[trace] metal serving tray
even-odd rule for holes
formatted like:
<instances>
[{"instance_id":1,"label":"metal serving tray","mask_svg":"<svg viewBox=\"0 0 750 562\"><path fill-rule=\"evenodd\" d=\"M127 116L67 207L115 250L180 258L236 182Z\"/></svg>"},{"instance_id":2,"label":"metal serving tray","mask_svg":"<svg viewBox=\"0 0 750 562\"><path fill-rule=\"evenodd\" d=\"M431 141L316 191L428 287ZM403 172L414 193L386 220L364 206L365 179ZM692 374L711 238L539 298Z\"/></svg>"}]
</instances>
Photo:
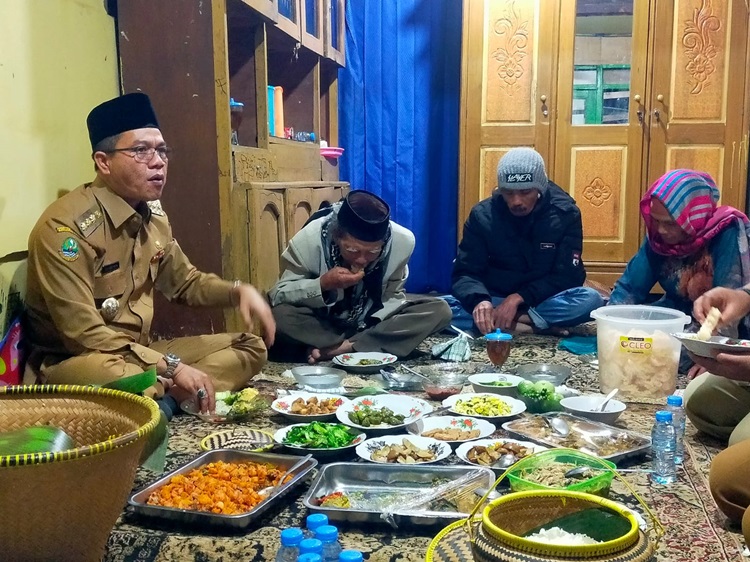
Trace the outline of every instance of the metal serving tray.
<instances>
[{"instance_id":1,"label":"metal serving tray","mask_svg":"<svg viewBox=\"0 0 750 562\"><path fill-rule=\"evenodd\" d=\"M483 467L460 465L446 466L407 465L341 462L324 465L303 499L304 504L310 511L325 513L331 521L344 521L358 523L381 523L385 522L381 517L382 510L361 508L341 508L320 506L315 502L316 498L336 492L347 494L361 494L373 498L378 496L394 498L398 494L403 494L405 499L423 495L436 479L453 481L473 471L480 471L481 486L489 487L495 482L495 476L489 468ZM464 513L455 511L423 511L394 513L394 522L397 526L445 524L451 521L467 517L469 513Z\"/></svg>"},{"instance_id":2,"label":"metal serving tray","mask_svg":"<svg viewBox=\"0 0 750 562\"><path fill-rule=\"evenodd\" d=\"M245 462L270 463L286 470L299 460L300 456L270 454L226 449L218 449L206 452L187 464L170 472L130 497L128 503L136 513L143 516L184 523L185 524L238 529L246 528L273 504L277 502L292 489L302 483L307 475L318 463L315 459L311 458L293 472L293 478L248 512L235 515L223 515L206 512L148 505L147 501L150 494L167 483L174 475L187 473L194 469L212 462L222 461L227 462Z\"/></svg>"},{"instance_id":3,"label":"metal serving tray","mask_svg":"<svg viewBox=\"0 0 750 562\"><path fill-rule=\"evenodd\" d=\"M503 423L502 428L514 435L552 447L566 447L579 450L614 462L642 455L650 451L651 445L650 437L609 425L566 413L528 415ZM570 433L566 438L553 431L544 419L556 416L566 421L570 427Z\"/></svg>"}]
</instances>

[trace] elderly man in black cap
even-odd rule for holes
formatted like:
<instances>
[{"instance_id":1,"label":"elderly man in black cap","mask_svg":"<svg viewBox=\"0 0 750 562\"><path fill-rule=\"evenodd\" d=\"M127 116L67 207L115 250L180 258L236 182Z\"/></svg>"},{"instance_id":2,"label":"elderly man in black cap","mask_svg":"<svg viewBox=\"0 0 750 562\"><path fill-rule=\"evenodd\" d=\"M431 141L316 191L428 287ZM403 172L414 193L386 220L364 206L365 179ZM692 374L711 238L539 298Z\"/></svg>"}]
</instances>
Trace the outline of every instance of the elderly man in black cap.
<instances>
[{"instance_id":1,"label":"elderly man in black cap","mask_svg":"<svg viewBox=\"0 0 750 562\"><path fill-rule=\"evenodd\" d=\"M265 364L267 349L274 341L275 323L267 302L251 285L225 281L213 274L201 273L192 265L172 235L169 220L158 202L166 181L170 151L161 134L155 113L147 95L135 92L105 102L90 111L87 122L96 174L94 182L83 184L48 206L29 236L29 263L26 300L28 337L33 345L25 376L25 383L76 384L104 384L155 367L159 380L145 393L158 398L168 394L162 404L173 406L189 396L197 400L202 411L213 411L216 391L239 390ZM155 288L171 301L197 306L236 306L250 327L257 318L264 328L264 340L252 334L217 334L152 342L150 335Z\"/></svg>"},{"instance_id":2,"label":"elderly man in black cap","mask_svg":"<svg viewBox=\"0 0 750 562\"><path fill-rule=\"evenodd\" d=\"M293 347L305 351L308 362L313 363L353 351L378 351L401 356L408 355L429 335L443 329L450 322L451 312L446 303L440 299L425 297L408 300L403 292L408 273L407 264L415 245L414 235L407 229L390 220L390 210L386 202L372 193L356 189L339 203L315 213L308 222L290 241L282 256L283 275L269 293L278 329L279 346L289 353Z\"/></svg>"},{"instance_id":3,"label":"elderly man in black cap","mask_svg":"<svg viewBox=\"0 0 750 562\"><path fill-rule=\"evenodd\" d=\"M605 304L597 290L581 286L587 277L581 255L583 242L581 214L573 198L548 179L541 154L530 148L520 147L509 150L501 159L497 168L498 188L491 197L480 202L473 208L465 224L452 276L452 293L462 306L454 314L454 323L460 328L471 329L473 324L484 335L498 328L518 332L550 332L565 336L566 328L590 320L589 312Z\"/></svg>"}]
</instances>

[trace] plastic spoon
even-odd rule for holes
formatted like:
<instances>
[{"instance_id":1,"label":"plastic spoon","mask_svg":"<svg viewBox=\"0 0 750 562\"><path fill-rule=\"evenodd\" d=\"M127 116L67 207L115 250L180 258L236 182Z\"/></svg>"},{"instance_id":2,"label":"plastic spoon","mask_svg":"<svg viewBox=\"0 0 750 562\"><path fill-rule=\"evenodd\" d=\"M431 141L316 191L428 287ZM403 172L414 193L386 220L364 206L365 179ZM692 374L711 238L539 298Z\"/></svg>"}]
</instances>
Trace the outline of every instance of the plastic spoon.
<instances>
[{"instance_id":1,"label":"plastic spoon","mask_svg":"<svg viewBox=\"0 0 750 562\"><path fill-rule=\"evenodd\" d=\"M604 412L607 404L610 400L612 398L619 392L619 388L615 388L609 393L606 396L600 405L595 411L602 412Z\"/></svg>"}]
</instances>

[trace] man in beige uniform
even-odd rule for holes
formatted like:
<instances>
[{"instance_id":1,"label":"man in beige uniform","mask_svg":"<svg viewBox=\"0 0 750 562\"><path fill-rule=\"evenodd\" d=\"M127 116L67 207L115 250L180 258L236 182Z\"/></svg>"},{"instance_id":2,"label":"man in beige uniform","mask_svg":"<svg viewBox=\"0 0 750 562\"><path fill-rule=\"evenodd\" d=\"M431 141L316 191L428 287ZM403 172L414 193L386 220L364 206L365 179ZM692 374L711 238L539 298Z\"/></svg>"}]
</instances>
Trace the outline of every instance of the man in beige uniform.
<instances>
[{"instance_id":1,"label":"man in beige uniform","mask_svg":"<svg viewBox=\"0 0 750 562\"><path fill-rule=\"evenodd\" d=\"M251 285L224 281L215 275L198 272L173 238L170 223L158 200L166 183L169 152L148 97L140 92L109 100L90 111L87 121L97 175L94 182L82 185L48 206L29 236L29 266L26 302L28 336L33 346L24 382L59 384L102 384L155 367L159 382L147 394L158 398L166 392L177 401L196 395L204 412L214 410L215 391L238 390L263 366L275 335L275 323L268 304ZM217 334L151 342L154 288L170 300L194 306L237 306L250 329L256 316L264 329L264 341L252 334Z\"/></svg>"}]
</instances>

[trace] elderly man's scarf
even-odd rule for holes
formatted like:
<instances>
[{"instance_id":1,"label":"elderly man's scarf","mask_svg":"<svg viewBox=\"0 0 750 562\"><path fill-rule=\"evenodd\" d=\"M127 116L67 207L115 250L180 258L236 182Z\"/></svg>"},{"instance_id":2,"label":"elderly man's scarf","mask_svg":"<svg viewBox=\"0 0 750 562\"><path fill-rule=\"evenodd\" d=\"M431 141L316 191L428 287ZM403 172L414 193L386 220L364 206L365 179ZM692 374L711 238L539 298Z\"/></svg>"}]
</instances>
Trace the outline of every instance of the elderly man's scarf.
<instances>
[{"instance_id":1,"label":"elderly man's scarf","mask_svg":"<svg viewBox=\"0 0 750 562\"><path fill-rule=\"evenodd\" d=\"M330 319L348 328L356 330L363 330L368 324L368 319L376 312L382 308L382 283L391 249L391 230L389 226L380 256L366 267L363 279L356 285L344 290L344 298L329 309ZM337 266L346 267L339 247L330 234L330 224L336 212L331 212L324 220L321 230L321 238L326 264L329 270Z\"/></svg>"},{"instance_id":2,"label":"elderly man's scarf","mask_svg":"<svg viewBox=\"0 0 750 562\"><path fill-rule=\"evenodd\" d=\"M743 258L743 270L750 270L747 248L748 244L745 229L749 223L748 218L741 212L729 206L717 206L719 191L710 175L700 172L684 169L678 169L666 173L653 184L640 201L640 209L646 226L649 245L658 254L665 256L685 257L693 254L704 246L714 237L732 224L739 222L741 235L740 246ZM651 199L659 200L688 237L685 242L674 245L667 244L663 241L651 216Z\"/></svg>"}]
</instances>

